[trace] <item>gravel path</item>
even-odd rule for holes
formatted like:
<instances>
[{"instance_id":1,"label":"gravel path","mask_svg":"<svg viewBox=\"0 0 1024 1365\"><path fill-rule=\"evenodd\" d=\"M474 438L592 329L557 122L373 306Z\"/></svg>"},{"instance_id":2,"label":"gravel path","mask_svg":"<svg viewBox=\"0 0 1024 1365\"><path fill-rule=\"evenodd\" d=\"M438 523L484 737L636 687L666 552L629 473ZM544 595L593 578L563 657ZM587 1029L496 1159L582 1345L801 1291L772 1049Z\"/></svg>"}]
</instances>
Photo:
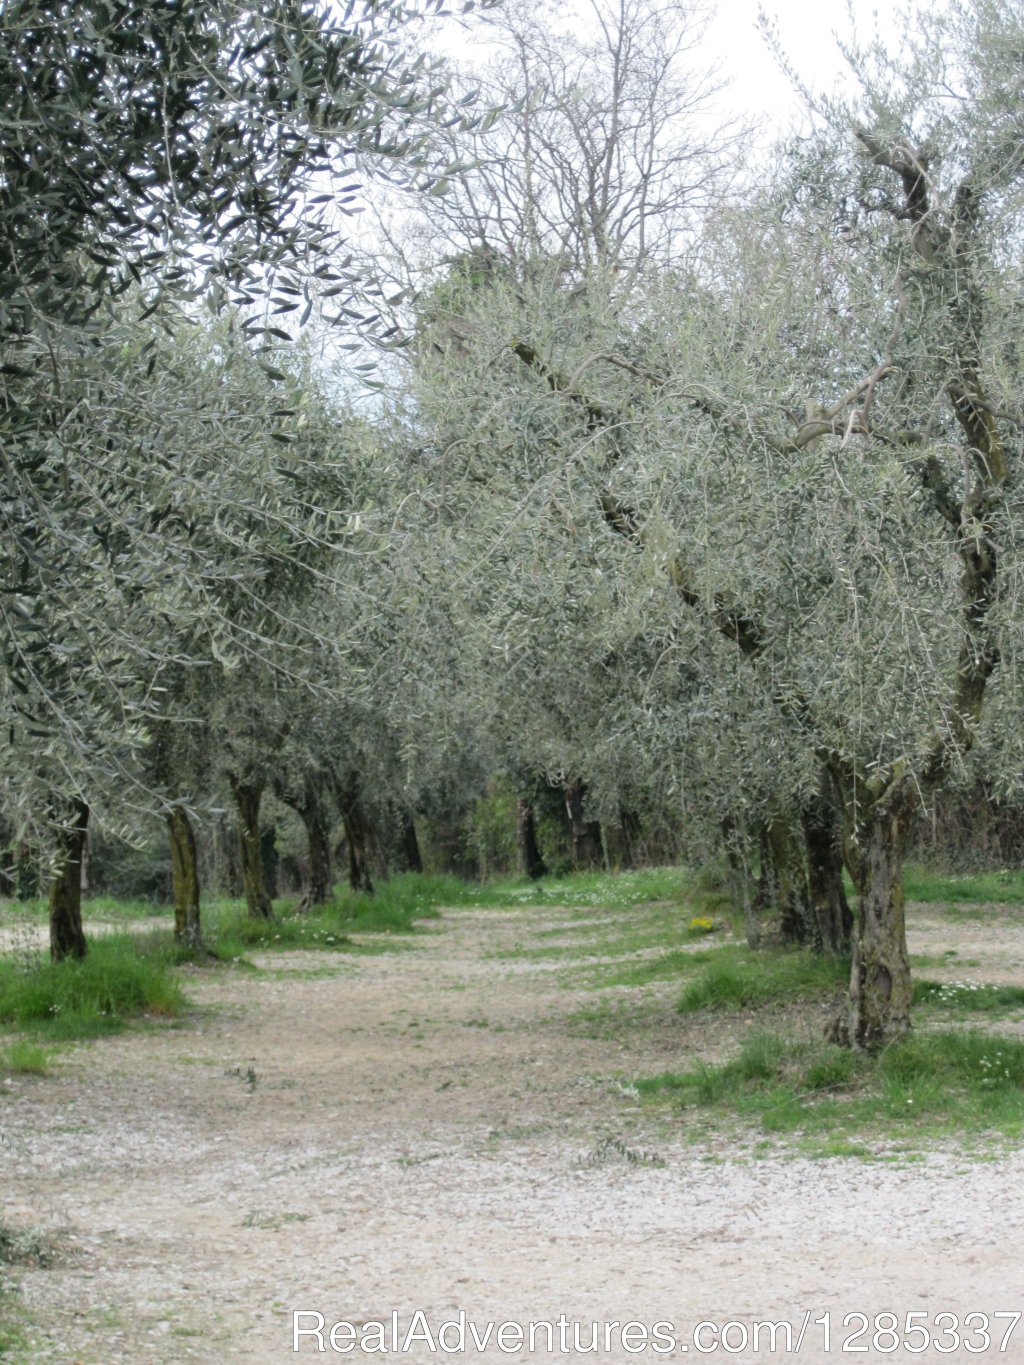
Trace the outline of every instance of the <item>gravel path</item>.
<instances>
[{"instance_id":1,"label":"gravel path","mask_svg":"<svg viewBox=\"0 0 1024 1365\"><path fill-rule=\"evenodd\" d=\"M169 1365L190 1361L277 1365L293 1358L292 1310L305 1310L304 1328L325 1319L323 1359L344 1358L330 1347L330 1324L347 1320L372 1348L376 1321L432 1331L466 1313L466 1350L433 1355L421 1332L405 1360L544 1361L569 1357L603 1361L705 1359L755 1365L770 1361L1024 1361L1024 1321L1001 1352L1004 1319L988 1352L976 1330L959 1349L918 1353L869 1332L841 1350L860 1324L843 1315L898 1313L903 1333L909 1311L944 1348L954 1343L935 1315L1024 1309L1024 1152L971 1161L948 1147L916 1161L807 1160L741 1132L710 1142L695 1125L638 1107L627 1081L727 1049L731 1036L709 1020L684 1020L670 1008L678 987L568 991L556 962L497 956L537 932L570 922L568 910L454 910L410 943L371 957L288 952L256 959L266 972L192 971L186 988L199 1007L180 1026L126 1034L69 1050L51 1078L0 1077L0 1185L6 1222L61 1230L61 1263L20 1276L34 1326L25 1365ZM1023 980L1024 931L1009 920L994 935L931 918L914 928L918 952L958 946L1005 979ZM588 1352L592 1325L632 1321L673 1333L689 1351L628 1353L614 1327L608 1352ZM505 1322L550 1324L518 1349L514 1330L478 1349L470 1332ZM754 1345L753 1322L792 1321L794 1350L764 1329ZM617 1026L578 1015L602 999L621 1012ZM723 1348L713 1328L691 1336L698 1320L729 1328ZM312 1333L301 1338L299 1357L321 1354ZM831 1314L830 1351L823 1343L823 1314ZM382 1361L382 1353L356 1349L355 1358ZM795 1336L810 1313L799 1353Z\"/></svg>"}]
</instances>

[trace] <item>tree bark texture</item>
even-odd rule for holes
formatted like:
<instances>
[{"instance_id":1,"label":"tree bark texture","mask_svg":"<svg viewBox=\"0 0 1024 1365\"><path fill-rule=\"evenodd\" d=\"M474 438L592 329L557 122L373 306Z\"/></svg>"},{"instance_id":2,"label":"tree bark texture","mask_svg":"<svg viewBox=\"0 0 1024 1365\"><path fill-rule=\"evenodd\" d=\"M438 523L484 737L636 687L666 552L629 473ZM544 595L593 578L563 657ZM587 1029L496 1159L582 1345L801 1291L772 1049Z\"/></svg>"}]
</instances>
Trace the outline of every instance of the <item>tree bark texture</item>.
<instances>
[{"instance_id":1,"label":"tree bark texture","mask_svg":"<svg viewBox=\"0 0 1024 1365\"><path fill-rule=\"evenodd\" d=\"M350 772L337 787L342 820L344 825L348 850L349 872L349 883L351 891L373 893L374 887L371 872L371 862L373 850L372 830L364 808L358 777L355 772Z\"/></svg>"},{"instance_id":2,"label":"tree bark texture","mask_svg":"<svg viewBox=\"0 0 1024 1365\"><path fill-rule=\"evenodd\" d=\"M808 901L807 872L802 849L788 818L776 815L763 825L761 840L761 870L759 901L763 908L773 910L778 917L779 933L784 944L806 945L812 942L811 917Z\"/></svg>"},{"instance_id":3,"label":"tree bark texture","mask_svg":"<svg viewBox=\"0 0 1024 1365\"><path fill-rule=\"evenodd\" d=\"M640 820L634 812L620 808L618 819L606 821L602 827L604 842L605 860L610 871L630 870L636 866L635 841L640 831Z\"/></svg>"},{"instance_id":4,"label":"tree bark texture","mask_svg":"<svg viewBox=\"0 0 1024 1365\"><path fill-rule=\"evenodd\" d=\"M325 808L322 774L306 773L300 785L275 781L275 791L279 799L292 807L302 820L307 840L308 854L308 873L305 890L296 910L303 913L330 901L333 889L333 861L328 814Z\"/></svg>"},{"instance_id":5,"label":"tree bark texture","mask_svg":"<svg viewBox=\"0 0 1024 1365\"><path fill-rule=\"evenodd\" d=\"M843 879L843 862L840 817L832 801L823 796L810 802L801 815L807 856L809 902L817 946L825 954L842 955L850 950L853 926L853 915L847 899Z\"/></svg>"},{"instance_id":6,"label":"tree bark texture","mask_svg":"<svg viewBox=\"0 0 1024 1365\"><path fill-rule=\"evenodd\" d=\"M873 1054L909 1033L912 986L906 937L903 861L912 834L916 792L908 785L897 783L878 800L864 802L858 810L847 814L846 860L858 893L857 930L852 959L849 1000L845 1018L838 1019L835 1032L838 1040Z\"/></svg>"},{"instance_id":7,"label":"tree bark texture","mask_svg":"<svg viewBox=\"0 0 1024 1365\"><path fill-rule=\"evenodd\" d=\"M759 949L761 942L761 928L756 890L753 884L750 866L748 832L735 818L728 816L721 821L721 827L726 857L730 895L733 905L741 910L747 944L753 950Z\"/></svg>"},{"instance_id":8,"label":"tree bark texture","mask_svg":"<svg viewBox=\"0 0 1024 1365\"><path fill-rule=\"evenodd\" d=\"M252 918L271 919L273 912L272 903L265 886L259 826L259 816L263 790L263 782L245 781L231 777L231 786L238 813L239 848L243 887L249 914Z\"/></svg>"},{"instance_id":9,"label":"tree bark texture","mask_svg":"<svg viewBox=\"0 0 1024 1365\"><path fill-rule=\"evenodd\" d=\"M59 827L57 833L57 861L49 886L50 954L54 962L70 957L85 958L87 951L81 915L81 870L90 811L88 806L83 800L76 800L71 806L68 823Z\"/></svg>"},{"instance_id":10,"label":"tree bark texture","mask_svg":"<svg viewBox=\"0 0 1024 1365\"><path fill-rule=\"evenodd\" d=\"M200 899L200 881L195 834L187 813L182 806L173 806L166 815L171 861L172 891L175 923L174 934L175 940L192 950L202 949Z\"/></svg>"}]
</instances>

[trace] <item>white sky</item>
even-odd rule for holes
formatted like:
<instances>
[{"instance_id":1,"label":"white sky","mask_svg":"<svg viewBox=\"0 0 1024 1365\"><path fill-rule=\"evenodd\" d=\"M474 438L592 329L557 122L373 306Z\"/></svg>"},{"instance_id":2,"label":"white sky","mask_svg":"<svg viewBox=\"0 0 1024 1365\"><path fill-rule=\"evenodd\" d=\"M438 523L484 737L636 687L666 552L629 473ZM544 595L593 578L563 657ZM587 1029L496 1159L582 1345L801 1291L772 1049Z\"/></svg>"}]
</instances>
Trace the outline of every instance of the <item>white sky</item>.
<instances>
[{"instance_id":1,"label":"white sky","mask_svg":"<svg viewBox=\"0 0 1024 1365\"><path fill-rule=\"evenodd\" d=\"M722 113L733 111L768 117L776 126L786 122L798 107L792 88L757 26L759 0L716 0L715 15L706 37L710 59L720 65L721 75L731 83L721 100ZM845 68L832 34L849 36L851 11L859 38L868 39L877 27L883 36L893 41L898 30L891 6L877 0L779 0L764 0L763 6L795 71L816 92L830 91ZM471 20L448 26L442 48L461 61L471 63L485 31ZM564 0L566 10L580 7L580 0Z\"/></svg>"},{"instance_id":2,"label":"white sky","mask_svg":"<svg viewBox=\"0 0 1024 1365\"><path fill-rule=\"evenodd\" d=\"M845 76L846 67L833 35L846 39L851 35L851 12L857 35L862 41L870 39L877 29L886 40L894 41L898 27L890 6L881 7L873 0L801 0L764 0L763 8L778 35L784 52L799 76L813 91L827 93ZM757 26L758 0L721 0L707 37L712 49L721 62L723 74L732 80L726 101L747 112L779 117L797 108L793 91Z\"/></svg>"}]
</instances>

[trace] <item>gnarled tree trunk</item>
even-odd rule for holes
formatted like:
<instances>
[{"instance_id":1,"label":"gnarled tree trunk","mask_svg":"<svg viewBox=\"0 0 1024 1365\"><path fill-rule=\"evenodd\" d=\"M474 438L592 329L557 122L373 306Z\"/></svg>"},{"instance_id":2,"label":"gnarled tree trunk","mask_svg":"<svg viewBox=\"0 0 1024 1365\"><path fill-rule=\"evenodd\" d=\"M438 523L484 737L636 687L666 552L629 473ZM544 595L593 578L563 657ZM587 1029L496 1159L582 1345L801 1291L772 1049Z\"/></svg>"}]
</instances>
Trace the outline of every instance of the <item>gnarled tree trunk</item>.
<instances>
[{"instance_id":1,"label":"gnarled tree trunk","mask_svg":"<svg viewBox=\"0 0 1024 1365\"><path fill-rule=\"evenodd\" d=\"M848 902L843 881L843 861L840 819L834 803L824 795L808 803L801 815L807 854L809 904L818 948L826 954L841 955L850 950L853 925L853 915Z\"/></svg>"},{"instance_id":2,"label":"gnarled tree trunk","mask_svg":"<svg viewBox=\"0 0 1024 1365\"><path fill-rule=\"evenodd\" d=\"M50 953L53 961L60 961L68 957L85 958L87 950L81 915L81 869L90 812L87 804L79 798L72 803L68 821L57 828L57 860L49 886Z\"/></svg>"},{"instance_id":3,"label":"gnarled tree trunk","mask_svg":"<svg viewBox=\"0 0 1024 1365\"><path fill-rule=\"evenodd\" d=\"M873 1054L907 1034L911 1027L910 1016L912 985L906 937L903 863L912 833L916 794L908 785L895 782L883 797L873 800L858 792L860 804L855 810L849 794L845 855L858 895L857 929L853 952L848 1008L833 1030L838 1040Z\"/></svg>"},{"instance_id":4,"label":"gnarled tree trunk","mask_svg":"<svg viewBox=\"0 0 1024 1365\"><path fill-rule=\"evenodd\" d=\"M630 870L636 866L635 841L640 831L640 821L635 812L620 808L617 819L606 821L602 828L606 862L610 871Z\"/></svg>"},{"instance_id":5,"label":"gnarled tree trunk","mask_svg":"<svg viewBox=\"0 0 1024 1365\"><path fill-rule=\"evenodd\" d=\"M761 873L758 900L764 909L772 909L778 916L779 932L784 943L803 945L812 943L811 918L808 902L807 872L801 847L788 819L782 816L774 816L763 825L761 836Z\"/></svg>"},{"instance_id":6,"label":"gnarled tree trunk","mask_svg":"<svg viewBox=\"0 0 1024 1365\"><path fill-rule=\"evenodd\" d=\"M302 820L307 840L309 864L307 885L297 908L298 912L306 912L330 900L333 887L333 863L328 816L324 806L322 790L322 776L307 773L300 785L292 785L282 780L275 780L275 792L279 799L292 807Z\"/></svg>"},{"instance_id":7,"label":"gnarled tree trunk","mask_svg":"<svg viewBox=\"0 0 1024 1365\"><path fill-rule=\"evenodd\" d=\"M195 834L187 813L182 806L176 805L167 812L166 817L169 839L175 924L174 935L176 941L195 951L202 949L200 914L200 882Z\"/></svg>"},{"instance_id":8,"label":"gnarled tree trunk","mask_svg":"<svg viewBox=\"0 0 1024 1365\"><path fill-rule=\"evenodd\" d=\"M263 781L247 781L231 776L230 782L239 817L238 832L243 888L250 917L260 919L271 919L273 912L272 902L266 890L259 827L259 816L263 790Z\"/></svg>"},{"instance_id":9,"label":"gnarled tree trunk","mask_svg":"<svg viewBox=\"0 0 1024 1365\"><path fill-rule=\"evenodd\" d=\"M749 834L745 825L730 815L720 821L727 863L729 889L732 902L741 912L748 946L755 950L761 946L761 931L757 900L750 867L749 844Z\"/></svg>"}]
</instances>

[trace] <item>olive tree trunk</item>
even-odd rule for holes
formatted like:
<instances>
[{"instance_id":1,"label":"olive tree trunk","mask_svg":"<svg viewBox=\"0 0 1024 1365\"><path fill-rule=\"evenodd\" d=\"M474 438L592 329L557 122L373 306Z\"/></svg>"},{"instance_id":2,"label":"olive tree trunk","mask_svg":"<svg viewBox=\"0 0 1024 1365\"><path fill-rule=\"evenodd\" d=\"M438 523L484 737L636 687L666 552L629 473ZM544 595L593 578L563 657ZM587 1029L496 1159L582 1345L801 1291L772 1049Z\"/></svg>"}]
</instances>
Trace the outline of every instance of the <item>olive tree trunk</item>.
<instances>
[{"instance_id":1,"label":"olive tree trunk","mask_svg":"<svg viewBox=\"0 0 1024 1365\"><path fill-rule=\"evenodd\" d=\"M610 871L621 871L635 868L636 864L635 841L641 828L639 819L634 811L620 808L617 819L606 821L602 827L606 863Z\"/></svg>"},{"instance_id":2,"label":"olive tree trunk","mask_svg":"<svg viewBox=\"0 0 1024 1365\"><path fill-rule=\"evenodd\" d=\"M847 1007L834 1024L833 1034L838 1041L873 1054L906 1035L911 1028L910 1013L912 985L906 936L903 864L913 831L916 791L908 785L896 783L881 798L872 800L858 790L856 808L848 792L845 858L857 891L858 907Z\"/></svg>"},{"instance_id":3,"label":"olive tree trunk","mask_svg":"<svg viewBox=\"0 0 1024 1365\"><path fill-rule=\"evenodd\" d=\"M81 912L81 870L90 811L87 804L79 799L72 803L68 822L57 828L57 858L49 886L50 955L53 961L60 961L68 957L85 958L87 951Z\"/></svg>"},{"instance_id":4,"label":"olive tree trunk","mask_svg":"<svg viewBox=\"0 0 1024 1365\"><path fill-rule=\"evenodd\" d=\"M843 879L842 843L838 813L833 803L824 797L811 802L803 812L802 820L807 856L809 902L817 946L822 953L841 956L850 950L853 925L853 915L847 899Z\"/></svg>"},{"instance_id":5,"label":"olive tree trunk","mask_svg":"<svg viewBox=\"0 0 1024 1365\"><path fill-rule=\"evenodd\" d=\"M400 838L401 854L406 870L415 873L423 873L423 862L419 844L415 820L410 812L404 811L401 817Z\"/></svg>"},{"instance_id":6,"label":"olive tree trunk","mask_svg":"<svg viewBox=\"0 0 1024 1365\"><path fill-rule=\"evenodd\" d=\"M352 891L373 893L374 887L370 869L373 851L373 838L372 829L364 808L358 775L352 770L343 779L334 781L347 841L349 869L349 886Z\"/></svg>"},{"instance_id":7,"label":"olive tree trunk","mask_svg":"<svg viewBox=\"0 0 1024 1365\"><path fill-rule=\"evenodd\" d=\"M292 785L282 780L275 780L274 789L279 799L293 808L303 823L307 841L309 866L307 884L296 910L303 913L330 901L333 887L333 862L328 815L324 804L322 774L306 773L300 785Z\"/></svg>"},{"instance_id":8,"label":"olive tree trunk","mask_svg":"<svg viewBox=\"0 0 1024 1365\"><path fill-rule=\"evenodd\" d=\"M169 840L175 925L174 930L175 940L193 950L202 949L200 903L200 881L195 834L187 813L182 806L174 806L166 815Z\"/></svg>"},{"instance_id":9,"label":"olive tree trunk","mask_svg":"<svg viewBox=\"0 0 1024 1365\"><path fill-rule=\"evenodd\" d=\"M584 802L585 790L582 783L576 782L564 787L563 794L570 830L572 863L575 870L600 869L603 865L603 855L599 822L586 820L584 814Z\"/></svg>"},{"instance_id":10,"label":"olive tree trunk","mask_svg":"<svg viewBox=\"0 0 1024 1365\"><path fill-rule=\"evenodd\" d=\"M527 798L519 797L516 804L517 828L517 854L518 870L520 874L538 880L546 874L547 869L540 851L537 839L535 818L532 804Z\"/></svg>"},{"instance_id":11,"label":"olive tree trunk","mask_svg":"<svg viewBox=\"0 0 1024 1365\"><path fill-rule=\"evenodd\" d=\"M257 919L271 919L273 912L272 902L266 889L259 826L259 816L264 784L260 781L244 781L233 776L230 780L238 815L239 848L243 887L249 915Z\"/></svg>"},{"instance_id":12,"label":"olive tree trunk","mask_svg":"<svg viewBox=\"0 0 1024 1365\"><path fill-rule=\"evenodd\" d=\"M749 947L755 950L761 945L761 930L756 891L751 869L750 837L746 822L738 820L732 816L727 816L720 822L725 850L729 892L733 905L739 909L742 915L746 940Z\"/></svg>"},{"instance_id":13,"label":"olive tree trunk","mask_svg":"<svg viewBox=\"0 0 1024 1365\"><path fill-rule=\"evenodd\" d=\"M777 815L765 822L761 831L761 864L758 900L760 910L773 910L777 918L779 936L785 944L806 945L813 941L808 894L807 872L803 851L788 817Z\"/></svg>"}]
</instances>

